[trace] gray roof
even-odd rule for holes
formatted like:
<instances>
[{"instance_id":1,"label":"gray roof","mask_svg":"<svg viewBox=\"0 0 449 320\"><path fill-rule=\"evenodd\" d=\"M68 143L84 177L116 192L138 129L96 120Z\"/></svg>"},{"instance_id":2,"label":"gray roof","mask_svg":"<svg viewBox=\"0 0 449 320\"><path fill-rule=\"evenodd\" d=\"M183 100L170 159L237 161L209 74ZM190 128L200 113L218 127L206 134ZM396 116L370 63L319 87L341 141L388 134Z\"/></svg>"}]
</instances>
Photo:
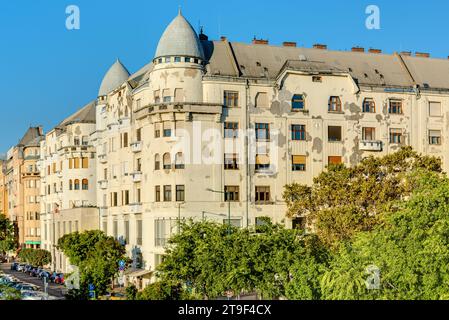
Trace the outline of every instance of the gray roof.
<instances>
[{"instance_id":1,"label":"gray roof","mask_svg":"<svg viewBox=\"0 0 449 320\"><path fill-rule=\"evenodd\" d=\"M167 56L183 56L194 57L204 59L204 54L202 46L197 34L189 22L182 16L181 12L179 12L178 16L171 22L164 32L160 40L156 51L155 58Z\"/></svg>"},{"instance_id":2,"label":"gray roof","mask_svg":"<svg viewBox=\"0 0 449 320\"><path fill-rule=\"evenodd\" d=\"M104 77L99 90L98 96L105 96L125 82L129 78L130 74L123 64L122 64L118 58L117 60L110 68Z\"/></svg>"},{"instance_id":3,"label":"gray roof","mask_svg":"<svg viewBox=\"0 0 449 320\"><path fill-rule=\"evenodd\" d=\"M416 83L423 88L444 89L449 89L449 59L431 59L422 57L402 56L410 72Z\"/></svg>"},{"instance_id":4,"label":"gray roof","mask_svg":"<svg viewBox=\"0 0 449 320\"><path fill-rule=\"evenodd\" d=\"M95 111L96 103L97 102L93 101L88 104L61 122L56 128L62 128L68 125L75 123L95 123L96 121L96 113Z\"/></svg>"},{"instance_id":5,"label":"gray roof","mask_svg":"<svg viewBox=\"0 0 449 320\"><path fill-rule=\"evenodd\" d=\"M43 139L42 131L42 127L30 127L26 132L19 142L18 145L27 147L32 146L39 146L39 142Z\"/></svg>"}]
</instances>

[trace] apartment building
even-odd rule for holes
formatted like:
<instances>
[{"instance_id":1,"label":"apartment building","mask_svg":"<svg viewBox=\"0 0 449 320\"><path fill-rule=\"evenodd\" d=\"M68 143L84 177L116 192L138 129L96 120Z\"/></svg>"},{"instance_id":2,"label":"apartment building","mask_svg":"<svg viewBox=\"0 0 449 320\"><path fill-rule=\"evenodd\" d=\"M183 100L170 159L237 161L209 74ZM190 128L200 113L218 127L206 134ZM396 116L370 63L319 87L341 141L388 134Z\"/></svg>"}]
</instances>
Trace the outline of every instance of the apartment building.
<instances>
[{"instance_id":1,"label":"apartment building","mask_svg":"<svg viewBox=\"0 0 449 320\"><path fill-rule=\"evenodd\" d=\"M46 134L40 145L40 165L41 183L40 194L41 198L40 207L42 248L52 252L52 269L61 272L70 272L71 268L68 259L56 247L59 239L65 235L74 232L81 232L89 230L96 230L100 229L98 210L96 203L96 151L90 139L90 135L95 129L95 103L90 103L66 119Z\"/></svg>"},{"instance_id":2,"label":"apartment building","mask_svg":"<svg viewBox=\"0 0 449 320\"><path fill-rule=\"evenodd\" d=\"M449 121L449 59L431 59L428 54L418 53L413 56L409 53L382 54L381 50L356 47L347 52L328 50L325 45L316 45L312 48L301 48L291 41L278 46L269 45L268 41L255 39L251 44L229 42L225 37L213 42L202 32L198 35L180 12L163 33L151 62L132 75L119 60L114 63L103 79L96 104L96 128L91 137L97 151L97 202L100 209L100 229L122 241L134 262L135 276L141 278L151 272L163 260L164 248L171 234L177 231L179 219L209 219L242 227L262 223L262 216L293 227L302 223L301 216L292 220L285 217L286 208L282 196L284 185L295 182L308 184L331 163L356 164L365 157L380 156L396 151L403 145L410 145L420 152L442 157L445 170L449 169L448 149Z\"/></svg>"},{"instance_id":3,"label":"apartment building","mask_svg":"<svg viewBox=\"0 0 449 320\"><path fill-rule=\"evenodd\" d=\"M0 214L2 214L6 216L8 216L8 207L6 177L5 173L6 169L6 162L3 158L0 161Z\"/></svg>"},{"instance_id":4,"label":"apartment building","mask_svg":"<svg viewBox=\"0 0 449 320\"><path fill-rule=\"evenodd\" d=\"M30 127L16 146L13 147L7 152L5 176L8 218L14 223L18 242L20 247L25 248L40 248L40 232L39 213L40 209L39 184L40 177L36 167L39 156L39 145L43 135L42 127Z\"/></svg>"}]
</instances>

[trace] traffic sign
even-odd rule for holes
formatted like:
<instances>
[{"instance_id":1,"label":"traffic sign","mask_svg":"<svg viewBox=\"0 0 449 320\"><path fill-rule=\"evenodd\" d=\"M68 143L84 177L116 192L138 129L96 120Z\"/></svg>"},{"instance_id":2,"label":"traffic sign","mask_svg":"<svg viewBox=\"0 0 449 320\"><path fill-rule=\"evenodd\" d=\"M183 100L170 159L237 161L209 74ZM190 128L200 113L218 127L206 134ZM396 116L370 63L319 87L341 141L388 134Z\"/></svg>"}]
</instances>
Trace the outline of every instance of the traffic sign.
<instances>
[{"instance_id":1,"label":"traffic sign","mask_svg":"<svg viewBox=\"0 0 449 320\"><path fill-rule=\"evenodd\" d=\"M94 291L95 290L95 286L93 284L89 284L88 287L89 291Z\"/></svg>"},{"instance_id":2,"label":"traffic sign","mask_svg":"<svg viewBox=\"0 0 449 320\"><path fill-rule=\"evenodd\" d=\"M126 266L126 262L124 260L120 260L119 263L119 270L122 271L124 270Z\"/></svg>"}]
</instances>

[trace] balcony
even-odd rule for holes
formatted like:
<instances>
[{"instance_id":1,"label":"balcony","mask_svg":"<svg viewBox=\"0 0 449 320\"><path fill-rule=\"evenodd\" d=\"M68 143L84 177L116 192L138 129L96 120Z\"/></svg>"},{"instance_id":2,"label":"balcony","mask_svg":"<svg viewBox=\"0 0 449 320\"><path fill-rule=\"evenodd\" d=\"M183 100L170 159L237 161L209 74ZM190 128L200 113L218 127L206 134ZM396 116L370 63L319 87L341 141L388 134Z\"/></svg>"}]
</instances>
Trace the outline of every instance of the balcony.
<instances>
[{"instance_id":1,"label":"balcony","mask_svg":"<svg viewBox=\"0 0 449 320\"><path fill-rule=\"evenodd\" d=\"M135 203L137 204L131 204L129 205L130 211L133 214L141 214L143 212L143 208L141 204L139 203Z\"/></svg>"},{"instance_id":2,"label":"balcony","mask_svg":"<svg viewBox=\"0 0 449 320\"><path fill-rule=\"evenodd\" d=\"M372 140L373 141L362 140L359 145L359 150L366 151L370 151L381 152L383 149L383 145L382 141Z\"/></svg>"},{"instance_id":3,"label":"balcony","mask_svg":"<svg viewBox=\"0 0 449 320\"><path fill-rule=\"evenodd\" d=\"M131 174L132 178L134 183L138 183L142 181L142 172L134 172L132 173Z\"/></svg>"},{"instance_id":4,"label":"balcony","mask_svg":"<svg viewBox=\"0 0 449 320\"><path fill-rule=\"evenodd\" d=\"M104 190L108 188L108 180L102 180L98 182L101 189Z\"/></svg>"},{"instance_id":5,"label":"balcony","mask_svg":"<svg viewBox=\"0 0 449 320\"><path fill-rule=\"evenodd\" d=\"M100 162L100 163L104 164L107 163L107 155L105 154L100 154L99 156L98 154L98 158Z\"/></svg>"},{"instance_id":6,"label":"balcony","mask_svg":"<svg viewBox=\"0 0 449 320\"><path fill-rule=\"evenodd\" d=\"M142 141L137 141L130 144L132 152L137 153L142 151Z\"/></svg>"}]
</instances>

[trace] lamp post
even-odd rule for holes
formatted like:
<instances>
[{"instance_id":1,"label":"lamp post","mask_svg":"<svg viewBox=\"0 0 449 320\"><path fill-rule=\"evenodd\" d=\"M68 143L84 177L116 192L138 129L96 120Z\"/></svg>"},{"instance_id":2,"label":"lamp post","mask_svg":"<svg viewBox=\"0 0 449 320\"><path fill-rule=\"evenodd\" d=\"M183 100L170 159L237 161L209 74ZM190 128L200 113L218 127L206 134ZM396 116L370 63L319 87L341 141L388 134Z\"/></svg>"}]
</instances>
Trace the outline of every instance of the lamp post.
<instances>
[{"instance_id":1,"label":"lamp post","mask_svg":"<svg viewBox=\"0 0 449 320\"><path fill-rule=\"evenodd\" d=\"M230 203L230 198L228 195L227 199L228 207L228 235L230 234L231 228L231 216ZM226 192L224 191L217 191L209 188L205 190L216 193L224 194L226 199Z\"/></svg>"}]
</instances>

